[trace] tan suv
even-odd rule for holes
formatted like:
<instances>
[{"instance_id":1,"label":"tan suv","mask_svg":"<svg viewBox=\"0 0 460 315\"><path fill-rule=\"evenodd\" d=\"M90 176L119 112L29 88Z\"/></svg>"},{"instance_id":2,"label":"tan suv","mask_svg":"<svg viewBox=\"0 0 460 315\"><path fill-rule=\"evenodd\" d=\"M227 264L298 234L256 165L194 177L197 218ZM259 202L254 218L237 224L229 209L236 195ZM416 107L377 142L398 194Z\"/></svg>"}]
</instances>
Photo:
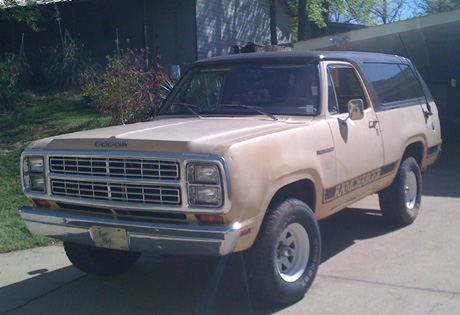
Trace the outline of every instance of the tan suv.
<instances>
[{"instance_id":1,"label":"tan suv","mask_svg":"<svg viewBox=\"0 0 460 315\"><path fill-rule=\"evenodd\" d=\"M373 193L379 194L383 216L396 224L411 224L416 217L420 207L422 188L421 172L436 160L441 146L440 125L436 106L423 80L408 59L388 55L338 52L316 52L294 53L283 52L226 56L195 62L175 87L154 120L143 123L119 126L52 137L32 143L22 154L21 163L24 190L34 206L21 208L20 212L28 227L33 233L63 240L67 255L75 266L88 273L108 275L124 271L134 264L142 252L172 255L224 255L244 251L251 286L255 295L275 304L291 303L302 298L314 280L321 258L321 241L318 221Z\"/></svg>"}]
</instances>

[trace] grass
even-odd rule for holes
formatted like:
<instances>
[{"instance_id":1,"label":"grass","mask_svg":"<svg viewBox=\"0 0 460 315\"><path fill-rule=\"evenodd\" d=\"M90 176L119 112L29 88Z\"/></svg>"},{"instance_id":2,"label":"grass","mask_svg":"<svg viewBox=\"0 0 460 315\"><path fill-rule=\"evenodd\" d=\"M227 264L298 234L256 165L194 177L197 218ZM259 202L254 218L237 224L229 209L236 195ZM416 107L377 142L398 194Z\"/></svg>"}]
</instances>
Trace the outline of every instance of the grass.
<instances>
[{"instance_id":1,"label":"grass","mask_svg":"<svg viewBox=\"0 0 460 315\"><path fill-rule=\"evenodd\" d=\"M82 130L95 128L108 125L109 118L90 108L84 98L77 94L71 93L62 93L60 94L47 96L31 94L27 95L23 108L12 113L0 113L0 253L52 244L54 240L33 235L28 231L17 211L22 206L31 204L22 191L19 165L20 155L25 146L32 141L45 137Z\"/></svg>"}]
</instances>

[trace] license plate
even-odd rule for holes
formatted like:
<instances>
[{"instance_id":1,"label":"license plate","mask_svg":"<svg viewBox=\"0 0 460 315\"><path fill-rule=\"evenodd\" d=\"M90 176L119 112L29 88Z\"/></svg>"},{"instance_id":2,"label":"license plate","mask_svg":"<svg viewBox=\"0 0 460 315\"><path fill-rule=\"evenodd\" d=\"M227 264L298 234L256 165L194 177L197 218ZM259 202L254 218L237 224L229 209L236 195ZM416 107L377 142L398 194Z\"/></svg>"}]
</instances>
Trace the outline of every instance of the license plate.
<instances>
[{"instance_id":1,"label":"license plate","mask_svg":"<svg viewBox=\"0 0 460 315\"><path fill-rule=\"evenodd\" d=\"M126 230L121 228L104 227L96 226L92 226L91 230L94 242L97 247L122 250L129 250L128 239Z\"/></svg>"}]
</instances>

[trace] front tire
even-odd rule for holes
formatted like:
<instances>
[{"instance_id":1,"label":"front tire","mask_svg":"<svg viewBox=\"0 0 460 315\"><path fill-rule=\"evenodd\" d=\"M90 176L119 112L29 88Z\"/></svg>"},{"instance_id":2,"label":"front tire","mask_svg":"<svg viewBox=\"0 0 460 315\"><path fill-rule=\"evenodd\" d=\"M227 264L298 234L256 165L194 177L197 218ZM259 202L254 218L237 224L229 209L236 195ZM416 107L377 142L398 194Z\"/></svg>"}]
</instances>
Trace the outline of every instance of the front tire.
<instances>
[{"instance_id":1,"label":"front tire","mask_svg":"<svg viewBox=\"0 0 460 315\"><path fill-rule=\"evenodd\" d=\"M132 267L140 257L140 253L127 252L125 251L101 248L66 242L64 242L64 248L67 256L74 266L86 273L101 276L109 276L122 273L126 271Z\"/></svg>"},{"instance_id":2,"label":"front tire","mask_svg":"<svg viewBox=\"0 0 460 315\"><path fill-rule=\"evenodd\" d=\"M246 256L249 263L251 288L255 296L271 304L280 305L290 304L302 299L314 281L319 266L321 253L321 238L318 224L313 212L305 203L295 199L291 199L282 203L265 218L256 240L251 249L246 252Z\"/></svg>"},{"instance_id":3,"label":"front tire","mask_svg":"<svg viewBox=\"0 0 460 315\"><path fill-rule=\"evenodd\" d=\"M412 157L407 157L401 164L397 174L393 182L390 186L379 192L379 201L382 212L385 218L392 223L400 225L408 225L414 222L418 214L421 205L422 189L422 179L419 166L416 160Z\"/></svg>"}]
</instances>

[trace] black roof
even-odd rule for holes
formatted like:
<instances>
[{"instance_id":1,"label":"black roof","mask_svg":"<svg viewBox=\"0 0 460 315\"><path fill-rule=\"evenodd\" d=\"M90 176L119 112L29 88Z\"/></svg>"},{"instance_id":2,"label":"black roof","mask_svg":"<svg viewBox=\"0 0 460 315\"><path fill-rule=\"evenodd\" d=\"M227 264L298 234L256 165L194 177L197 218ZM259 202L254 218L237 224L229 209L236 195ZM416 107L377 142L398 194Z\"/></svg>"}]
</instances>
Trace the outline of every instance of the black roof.
<instances>
[{"instance_id":1,"label":"black roof","mask_svg":"<svg viewBox=\"0 0 460 315\"><path fill-rule=\"evenodd\" d=\"M199 66L214 65L212 64L242 63L262 61L298 61L319 59L320 60L334 60L347 61L359 64L366 61L400 63L411 63L406 58L395 55L362 52L326 51L310 51L294 52L285 51L281 52L244 53L243 54L229 55L214 57L200 60L194 63L191 67Z\"/></svg>"}]
</instances>

